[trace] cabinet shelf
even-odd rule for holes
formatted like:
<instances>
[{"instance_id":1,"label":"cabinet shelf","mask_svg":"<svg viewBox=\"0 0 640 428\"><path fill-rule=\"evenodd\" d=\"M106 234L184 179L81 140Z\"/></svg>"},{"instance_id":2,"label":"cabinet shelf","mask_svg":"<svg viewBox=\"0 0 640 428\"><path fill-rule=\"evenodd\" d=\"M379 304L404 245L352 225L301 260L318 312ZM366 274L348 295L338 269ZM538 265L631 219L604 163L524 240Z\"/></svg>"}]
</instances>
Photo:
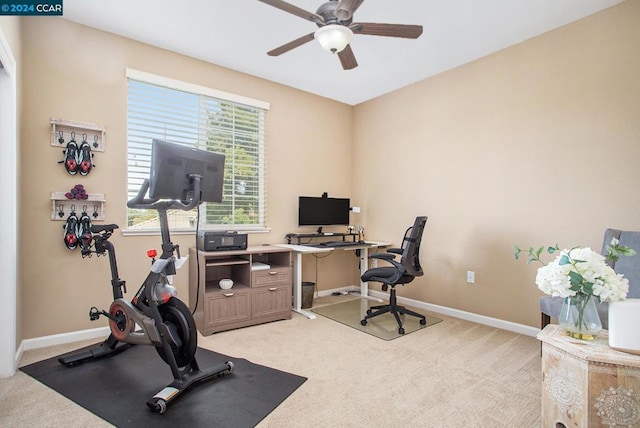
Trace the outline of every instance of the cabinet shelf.
<instances>
[{"instance_id":1,"label":"cabinet shelf","mask_svg":"<svg viewBox=\"0 0 640 428\"><path fill-rule=\"evenodd\" d=\"M231 265L246 264L250 263L248 259L234 258L223 258L217 259L208 259L205 265L206 267Z\"/></svg>"},{"instance_id":2,"label":"cabinet shelf","mask_svg":"<svg viewBox=\"0 0 640 428\"><path fill-rule=\"evenodd\" d=\"M219 280L208 280L206 283L205 290L207 293L212 292L231 292L236 291L240 289L246 289L250 288L250 286L241 282L234 281L232 288L228 289L221 289L219 285Z\"/></svg>"}]
</instances>

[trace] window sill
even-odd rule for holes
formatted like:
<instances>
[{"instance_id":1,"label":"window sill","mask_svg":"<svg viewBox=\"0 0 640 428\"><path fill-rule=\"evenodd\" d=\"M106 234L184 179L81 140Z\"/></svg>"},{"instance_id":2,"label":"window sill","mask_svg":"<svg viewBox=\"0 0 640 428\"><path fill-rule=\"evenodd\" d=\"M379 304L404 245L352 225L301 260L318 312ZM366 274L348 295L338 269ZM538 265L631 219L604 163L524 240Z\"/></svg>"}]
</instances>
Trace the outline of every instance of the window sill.
<instances>
[{"instance_id":1,"label":"window sill","mask_svg":"<svg viewBox=\"0 0 640 428\"><path fill-rule=\"evenodd\" d=\"M148 229L144 230L136 229L122 229L122 236L151 236L160 235L160 229ZM231 231L239 233L253 234L262 233L267 233L272 230L269 228L266 227L262 228L256 228L240 230L232 229L198 229L201 231L203 230L215 232L222 232ZM171 235L195 235L195 229L177 229L175 230L170 230Z\"/></svg>"}]
</instances>

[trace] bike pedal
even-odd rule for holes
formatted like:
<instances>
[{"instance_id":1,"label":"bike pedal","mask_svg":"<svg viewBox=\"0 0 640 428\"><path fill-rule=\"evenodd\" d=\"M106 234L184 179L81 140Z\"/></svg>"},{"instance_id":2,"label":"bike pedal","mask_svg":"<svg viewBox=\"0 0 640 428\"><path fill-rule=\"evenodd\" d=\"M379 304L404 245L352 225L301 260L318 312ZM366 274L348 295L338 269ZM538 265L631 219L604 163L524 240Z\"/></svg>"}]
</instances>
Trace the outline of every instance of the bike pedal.
<instances>
[{"instance_id":1,"label":"bike pedal","mask_svg":"<svg viewBox=\"0 0 640 428\"><path fill-rule=\"evenodd\" d=\"M89 312L89 317L91 321L95 321L98 320L101 314L96 307L92 307Z\"/></svg>"}]
</instances>

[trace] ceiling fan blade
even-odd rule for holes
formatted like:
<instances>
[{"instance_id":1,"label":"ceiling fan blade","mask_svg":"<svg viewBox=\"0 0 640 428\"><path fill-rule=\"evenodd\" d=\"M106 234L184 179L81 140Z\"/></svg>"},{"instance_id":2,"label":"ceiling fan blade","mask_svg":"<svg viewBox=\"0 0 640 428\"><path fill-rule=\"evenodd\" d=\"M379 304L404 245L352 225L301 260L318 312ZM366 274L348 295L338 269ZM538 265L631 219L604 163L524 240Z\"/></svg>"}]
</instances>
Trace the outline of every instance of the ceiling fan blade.
<instances>
[{"instance_id":1,"label":"ceiling fan blade","mask_svg":"<svg viewBox=\"0 0 640 428\"><path fill-rule=\"evenodd\" d=\"M340 0L340 1L336 8L334 13L338 19L342 21L346 21L352 18L356 10L360 7L364 0Z\"/></svg>"},{"instance_id":2,"label":"ceiling fan blade","mask_svg":"<svg viewBox=\"0 0 640 428\"><path fill-rule=\"evenodd\" d=\"M318 24L324 24L324 18L316 13L309 12L303 9L291 4L281 0L257 0L259 1L302 18Z\"/></svg>"},{"instance_id":3,"label":"ceiling fan blade","mask_svg":"<svg viewBox=\"0 0 640 428\"><path fill-rule=\"evenodd\" d=\"M394 37L414 39L418 38L423 33L423 27L419 25L388 24L382 23L354 23L349 26L354 33L366 35L373 35L390 37Z\"/></svg>"},{"instance_id":4,"label":"ceiling fan blade","mask_svg":"<svg viewBox=\"0 0 640 428\"><path fill-rule=\"evenodd\" d=\"M347 45L342 51L338 52L338 56L340 60L342 66L344 70L349 70L354 68L358 66L356 59L350 45Z\"/></svg>"},{"instance_id":5,"label":"ceiling fan blade","mask_svg":"<svg viewBox=\"0 0 640 428\"><path fill-rule=\"evenodd\" d=\"M270 56L278 56L289 51L306 43L314 39L314 32L309 34L301 37L285 44L266 53Z\"/></svg>"}]
</instances>

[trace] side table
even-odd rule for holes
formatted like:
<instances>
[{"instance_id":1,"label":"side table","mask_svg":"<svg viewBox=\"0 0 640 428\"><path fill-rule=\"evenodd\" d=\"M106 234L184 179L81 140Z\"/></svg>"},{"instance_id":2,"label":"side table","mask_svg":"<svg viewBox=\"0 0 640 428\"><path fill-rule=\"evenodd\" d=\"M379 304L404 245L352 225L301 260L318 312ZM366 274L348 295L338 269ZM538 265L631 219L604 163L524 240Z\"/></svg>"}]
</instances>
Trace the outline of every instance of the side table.
<instances>
[{"instance_id":1,"label":"side table","mask_svg":"<svg viewBox=\"0 0 640 428\"><path fill-rule=\"evenodd\" d=\"M640 356L617 351L608 346L608 333L605 329L592 341L584 341L570 338L559 325L549 324L536 337L542 341L542 426L555 428L570 427L640 427Z\"/></svg>"}]
</instances>

